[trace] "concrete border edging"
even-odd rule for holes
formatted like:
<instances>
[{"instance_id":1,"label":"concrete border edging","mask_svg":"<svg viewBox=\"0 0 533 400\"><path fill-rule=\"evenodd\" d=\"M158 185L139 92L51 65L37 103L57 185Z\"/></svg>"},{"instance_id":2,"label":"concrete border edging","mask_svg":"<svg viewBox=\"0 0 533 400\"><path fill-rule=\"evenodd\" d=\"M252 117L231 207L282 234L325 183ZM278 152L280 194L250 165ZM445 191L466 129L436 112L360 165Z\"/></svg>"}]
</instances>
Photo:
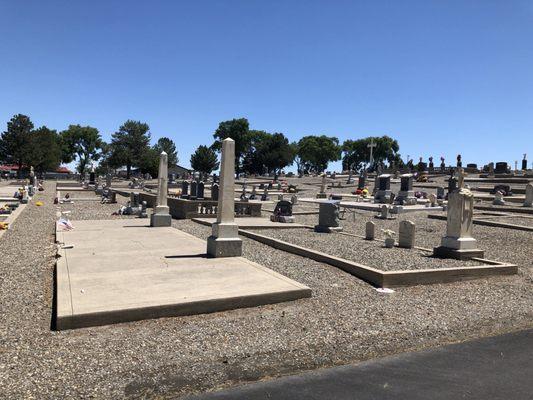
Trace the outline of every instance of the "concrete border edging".
<instances>
[{"instance_id":1,"label":"concrete border edging","mask_svg":"<svg viewBox=\"0 0 533 400\"><path fill-rule=\"evenodd\" d=\"M277 249L308 258L337 267L367 282L379 287L394 287L453 282L473 279L497 275L509 275L516 274L519 269L516 265L478 258L474 260L493 265L468 267L433 269L412 270L404 271L383 271L347 260L332 256L276 239L245 230L239 229L239 234Z\"/></svg>"},{"instance_id":2,"label":"concrete border edging","mask_svg":"<svg viewBox=\"0 0 533 400\"><path fill-rule=\"evenodd\" d=\"M473 219L473 224L494 227L510 229L533 232L533 227L526 226L506 223L486 220L480 219ZM446 220L446 216L436 215L428 215L428 218L433 219Z\"/></svg>"}]
</instances>

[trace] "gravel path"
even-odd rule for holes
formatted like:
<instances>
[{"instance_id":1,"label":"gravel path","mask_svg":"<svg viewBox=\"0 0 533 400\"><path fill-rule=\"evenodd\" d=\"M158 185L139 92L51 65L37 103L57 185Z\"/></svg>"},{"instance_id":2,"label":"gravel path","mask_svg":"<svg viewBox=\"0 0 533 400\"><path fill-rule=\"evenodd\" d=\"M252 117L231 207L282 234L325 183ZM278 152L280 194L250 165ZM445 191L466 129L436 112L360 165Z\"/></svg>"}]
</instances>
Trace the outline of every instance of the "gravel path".
<instances>
[{"instance_id":1,"label":"gravel path","mask_svg":"<svg viewBox=\"0 0 533 400\"><path fill-rule=\"evenodd\" d=\"M59 332L50 331L53 272L55 249L53 238L56 207L51 203L55 194L51 183L46 183L46 192L37 196L46 204L40 208L31 203L13 224L13 228L0 239L2 253L0 267L0 397L12 399L27 398L49 399L66 398L176 398L183 395L304 370L353 362L379 356L509 331L533 326L533 298L531 270L531 234L524 232L514 233L496 228L474 227L475 234L490 257L517 262L521 266L519 275L448 284L402 288L389 295L380 294L369 285L336 268L279 251L244 238L244 256L309 286L313 291L313 298L280 304L188 317L170 318ZM109 213L119 205L103 206L94 202L70 204L73 218L111 218ZM419 229L436 229L431 233L417 235L419 242L437 242L443 232L441 222L424 218L416 219ZM188 221L173 221L174 226L202 238L209 236L210 228ZM344 222L348 228L361 231L361 222L352 223Z\"/></svg>"}]
</instances>

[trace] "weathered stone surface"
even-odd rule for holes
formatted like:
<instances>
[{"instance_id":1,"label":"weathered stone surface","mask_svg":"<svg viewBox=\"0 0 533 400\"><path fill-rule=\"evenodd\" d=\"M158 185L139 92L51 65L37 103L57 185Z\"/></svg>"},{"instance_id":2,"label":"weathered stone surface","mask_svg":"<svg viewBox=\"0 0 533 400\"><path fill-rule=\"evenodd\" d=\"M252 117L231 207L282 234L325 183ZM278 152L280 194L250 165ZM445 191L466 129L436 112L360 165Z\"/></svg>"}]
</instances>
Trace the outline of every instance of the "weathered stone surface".
<instances>
[{"instance_id":1,"label":"weathered stone surface","mask_svg":"<svg viewBox=\"0 0 533 400\"><path fill-rule=\"evenodd\" d=\"M371 221L368 221L365 226L365 239L368 240L374 240L375 236L375 223Z\"/></svg>"},{"instance_id":2,"label":"weathered stone surface","mask_svg":"<svg viewBox=\"0 0 533 400\"><path fill-rule=\"evenodd\" d=\"M399 247L406 248L413 248L415 244L415 225L412 221L406 220L402 220L399 225L399 236L398 243Z\"/></svg>"},{"instance_id":3,"label":"weathered stone surface","mask_svg":"<svg viewBox=\"0 0 533 400\"><path fill-rule=\"evenodd\" d=\"M229 257L240 256L242 253L242 241L238 236L238 226L234 223L235 207L234 193L235 187L235 143L230 137L222 141L221 173L220 178L221 194L219 194L217 213L217 221L212 227L212 235L208 238L207 245L207 254L213 257Z\"/></svg>"}]
</instances>

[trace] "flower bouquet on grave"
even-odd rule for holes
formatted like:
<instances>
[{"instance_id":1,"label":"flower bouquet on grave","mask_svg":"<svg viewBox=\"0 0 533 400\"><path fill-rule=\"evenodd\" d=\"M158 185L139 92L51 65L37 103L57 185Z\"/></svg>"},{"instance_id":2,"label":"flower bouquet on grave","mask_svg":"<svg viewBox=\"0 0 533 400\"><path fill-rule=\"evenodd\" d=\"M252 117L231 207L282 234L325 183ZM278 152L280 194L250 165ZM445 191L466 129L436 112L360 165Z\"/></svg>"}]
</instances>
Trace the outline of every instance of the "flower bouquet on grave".
<instances>
[{"instance_id":1,"label":"flower bouquet on grave","mask_svg":"<svg viewBox=\"0 0 533 400\"><path fill-rule=\"evenodd\" d=\"M389 229L382 229L381 231L385 236L385 238L384 243L386 248L390 248L394 247L395 241L394 237L395 233L395 232Z\"/></svg>"}]
</instances>

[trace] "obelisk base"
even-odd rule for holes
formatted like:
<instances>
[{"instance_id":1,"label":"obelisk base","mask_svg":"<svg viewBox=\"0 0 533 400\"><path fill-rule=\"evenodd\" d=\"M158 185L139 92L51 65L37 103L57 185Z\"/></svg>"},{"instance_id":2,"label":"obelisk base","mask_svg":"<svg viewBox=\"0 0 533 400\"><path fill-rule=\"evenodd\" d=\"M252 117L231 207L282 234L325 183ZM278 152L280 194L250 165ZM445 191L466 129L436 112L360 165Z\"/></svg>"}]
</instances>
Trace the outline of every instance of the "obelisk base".
<instances>
[{"instance_id":1,"label":"obelisk base","mask_svg":"<svg viewBox=\"0 0 533 400\"><path fill-rule=\"evenodd\" d=\"M167 227L171 226L172 217L169 213L169 209L168 206L157 206L154 210L154 214L151 215L150 220L150 227Z\"/></svg>"},{"instance_id":2,"label":"obelisk base","mask_svg":"<svg viewBox=\"0 0 533 400\"><path fill-rule=\"evenodd\" d=\"M233 223L215 223L212 227L213 234L207 240L207 254L211 257L217 258L222 257L237 257L242 255L242 241L238 236L238 226Z\"/></svg>"}]
</instances>

